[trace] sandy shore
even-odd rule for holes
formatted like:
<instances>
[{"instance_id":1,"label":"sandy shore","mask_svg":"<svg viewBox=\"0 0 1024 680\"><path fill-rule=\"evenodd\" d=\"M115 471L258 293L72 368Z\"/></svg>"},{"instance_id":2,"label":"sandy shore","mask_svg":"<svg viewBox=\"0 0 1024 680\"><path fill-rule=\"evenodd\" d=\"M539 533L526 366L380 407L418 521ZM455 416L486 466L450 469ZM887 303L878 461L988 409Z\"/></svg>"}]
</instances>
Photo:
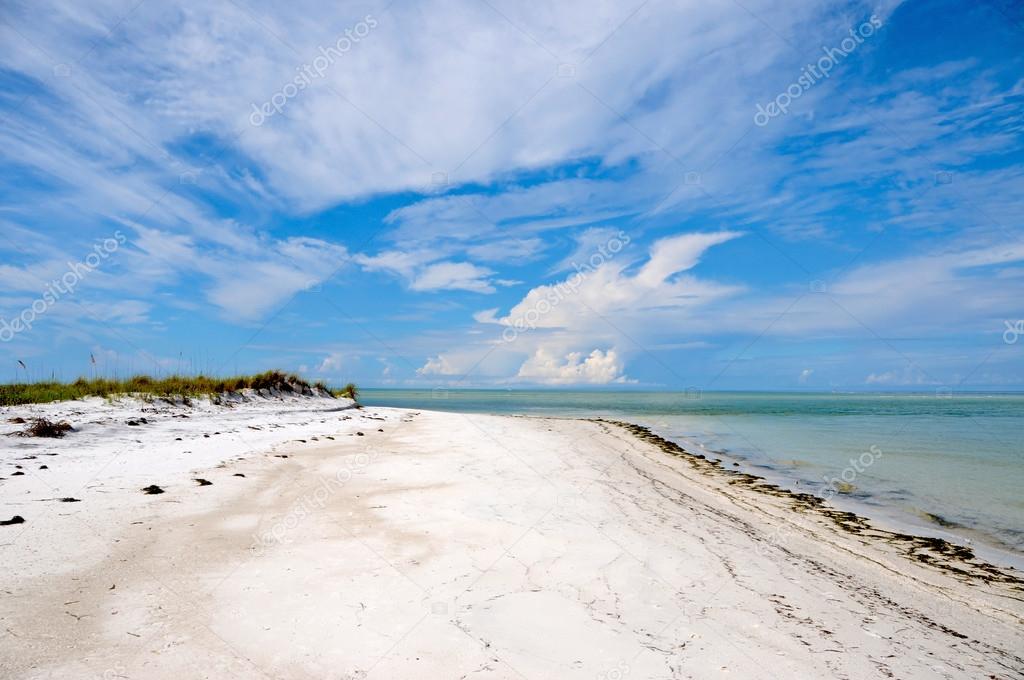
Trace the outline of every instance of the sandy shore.
<instances>
[{"instance_id":1,"label":"sandy shore","mask_svg":"<svg viewBox=\"0 0 1024 680\"><path fill-rule=\"evenodd\" d=\"M125 406L47 406L49 415L66 413L79 430L62 440L4 439L0 453L0 519L21 515L26 523L0 527L0 669L11 678L599 678L1024 678L1024 588L1017 572L991 567L945 544L877 530L863 521L685 454L643 431L605 422L413 412L394 409L339 410L334 400L269 401L226 409L163 408L124 415ZM141 487L158 484L165 493L146 496ZM6 409L4 418L42 410Z\"/></svg>"}]
</instances>

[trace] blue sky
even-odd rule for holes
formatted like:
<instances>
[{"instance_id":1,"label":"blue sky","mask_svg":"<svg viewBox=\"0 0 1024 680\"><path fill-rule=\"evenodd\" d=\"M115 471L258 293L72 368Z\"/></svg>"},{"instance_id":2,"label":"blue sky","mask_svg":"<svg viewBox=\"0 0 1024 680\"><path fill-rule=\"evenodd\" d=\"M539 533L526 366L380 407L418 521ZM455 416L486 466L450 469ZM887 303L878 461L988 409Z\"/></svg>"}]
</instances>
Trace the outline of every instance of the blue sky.
<instances>
[{"instance_id":1,"label":"blue sky","mask_svg":"<svg viewBox=\"0 0 1024 680\"><path fill-rule=\"evenodd\" d=\"M278 367L333 381L373 386L614 387L644 389L1022 389L1024 314L1024 154L1024 11L1014 2L569 2L546 5L515 2L178 3L130 2L12 2L0 8L0 378L198 371L226 373Z\"/></svg>"}]
</instances>

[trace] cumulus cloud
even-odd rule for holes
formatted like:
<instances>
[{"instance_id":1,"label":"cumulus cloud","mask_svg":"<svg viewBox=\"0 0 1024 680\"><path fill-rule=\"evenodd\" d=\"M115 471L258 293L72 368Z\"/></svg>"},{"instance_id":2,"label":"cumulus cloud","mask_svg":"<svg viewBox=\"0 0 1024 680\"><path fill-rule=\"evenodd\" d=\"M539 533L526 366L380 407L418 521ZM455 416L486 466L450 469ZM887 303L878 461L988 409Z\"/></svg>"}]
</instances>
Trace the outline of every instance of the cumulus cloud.
<instances>
[{"instance_id":1,"label":"cumulus cloud","mask_svg":"<svg viewBox=\"0 0 1024 680\"><path fill-rule=\"evenodd\" d=\"M647 258L638 261L621 250L622 242L605 249L597 258L586 257L585 265L563 281L534 287L502 317L496 307L475 312L472 319L482 327L504 326L502 333L487 332L482 340L447 350L430 358L417 372L420 376L462 376L497 381L508 380L507 367L513 366L515 380L549 384L603 384L628 382L625 372L626 356L616 346L653 341L644 318L653 313L673 319L675 324L702 306L738 292L740 288L722 285L687 274L711 248L740 237L740 232L690 232L660 239L651 245ZM598 343L611 349L580 350Z\"/></svg>"},{"instance_id":2,"label":"cumulus cloud","mask_svg":"<svg viewBox=\"0 0 1024 680\"><path fill-rule=\"evenodd\" d=\"M591 326L607 326L606 318L617 319L624 322L644 311L667 310L673 314L679 314L737 292L737 287L718 284L682 274L694 267L708 249L741 236L739 232L724 231L709 233L687 233L659 240L651 246L648 258L634 275L628 271L633 261L610 253L595 260L588 259L585 266L559 283L535 287L498 322L514 328L525 324L532 328L569 328L579 331ZM589 262L595 262L597 267L590 268Z\"/></svg>"},{"instance_id":3,"label":"cumulus cloud","mask_svg":"<svg viewBox=\"0 0 1024 680\"><path fill-rule=\"evenodd\" d=\"M624 375L624 367L614 348L606 351L595 349L585 356L580 352L572 352L561 356L541 347L519 368L518 377L529 381L548 384L583 384L602 385L628 382L628 378Z\"/></svg>"},{"instance_id":4,"label":"cumulus cloud","mask_svg":"<svg viewBox=\"0 0 1024 680\"><path fill-rule=\"evenodd\" d=\"M428 359L426 363L416 371L418 375L425 376L437 375L444 376L451 376L459 373L451 363L448 357L443 355L439 355Z\"/></svg>"},{"instance_id":5,"label":"cumulus cloud","mask_svg":"<svg viewBox=\"0 0 1024 680\"><path fill-rule=\"evenodd\" d=\"M340 353L331 353L321 361L316 370L317 374L328 374L337 373L343 366L343 355Z\"/></svg>"}]
</instances>

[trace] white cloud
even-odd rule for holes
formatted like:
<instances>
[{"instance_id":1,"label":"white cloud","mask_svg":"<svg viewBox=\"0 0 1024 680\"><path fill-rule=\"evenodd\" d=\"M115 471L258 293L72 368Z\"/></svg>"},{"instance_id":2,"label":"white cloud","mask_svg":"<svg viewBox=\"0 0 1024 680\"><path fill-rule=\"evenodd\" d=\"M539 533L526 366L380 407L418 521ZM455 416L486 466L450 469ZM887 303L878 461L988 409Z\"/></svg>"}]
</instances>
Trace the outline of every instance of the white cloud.
<instances>
[{"instance_id":1,"label":"white cloud","mask_svg":"<svg viewBox=\"0 0 1024 680\"><path fill-rule=\"evenodd\" d=\"M518 370L518 377L529 381L550 384L584 384L601 385L627 382L622 362L614 349L603 351L595 348L586 357L580 352L573 352L560 356L541 347Z\"/></svg>"},{"instance_id":2,"label":"white cloud","mask_svg":"<svg viewBox=\"0 0 1024 680\"><path fill-rule=\"evenodd\" d=\"M434 375L449 376L455 375L459 373L452 365L447 357L439 355L428 359L426 363L420 368L416 370L417 374L424 376Z\"/></svg>"},{"instance_id":3,"label":"white cloud","mask_svg":"<svg viewBox=\"0 0 1024 680\"><path fill-rule=\"evenodd\" d=\"M413 280L410 285L411 289L417 291L452 290L463 290L480 293L493 293L495 289L488 280L492 270L474 265L466 262L440 262L425 267Z\"/></svg>"},{"instance_id":4,"label":"white cloud","mask_svg":"<svg viewBox=\"0 0 1024 680\"><path fill-rule=\"evenodd\" d=\"M907 366L902 369L869 374L865 379L865 383L869 385L884 386L907 386L916 385L937 384L937 380L931 379L919 368L915 366Z\"/></svg>"},{"instance_id":5,"label":"white cloud","mask_svg":"<svg viewBox=\"0 0 1024 680\"><path fill-rule=\"evenodd\" d=\"M516 238L499 240L472 245L465 248L468 255L476 259L489 262L525 262L535 259L542 254L546 248L544 242L538 238Z\"/></svg>"},{"instance_id":6,"label":"white cloud","mask_svg":"<svg viewBox=\"0 0 1024 680\"><path fill-rule=\"evenodd\" d=\"M575 266L579 264L586 264L598 249L619 236L621 230L610 227L589 227L574 236L575 246L572 252L552 268L550 273L554 274L564 271L575 271Z\"/></svg>"},{"instance_id":7,"label":"white cloud","mask_svg":"<svg viewBox=\"0 0 1024 680\"><path fill-rule=\"evenodd\" d=\"M340 353L333 353L323 358L316 370L317 374L334 374L341 370L343 366L343 355Z\"/></svg>"},{"instance_id":8,"label":"white cloud","mask_svg":"<svg viewBox=\"0 0 1024 680\"><path fill-rule=\"evenodd\" d=\"M500 279L492 279L493 270L467 262L437 261L442 254L435 250L388 250L373 256L358 255L354 258L366 271L383 271L400 277L406 281L410 289L419 292L446 290L464 290L481 293L493 293L496 285L506 285L510 282Z\"/></svg>"},{"instance_id":9,"label":"white cloud","mask_svg":"<svg viewBox=\"0 0 1024 680\"><path fill-rule=\"evenodd\" d=\"M474 321L481 324L496 324L500 323L496 315L500 308L489 308L491 309L482 310L473 314Z\"/></svg>"},{"instance_id":10,"label":"white cloud","mask_svg":"<svg viewBox=\"0 0 1024 680\"><path fill-rule=\"evenodd\" d=\"M1024 286L1024 277L1014 265L1024 260L1024 243L1018 242L998 245L956 244L941 250L907 255L860 266L839 274L823 294L812 293L806 288L783 295L756 295L731 301L704 317L705 332L763 329L766 334L784 336L838 335L851 333L862 336L942 333L944 329L967 330L986 326L997 327L1008 309L1014 309Z\"/></svg>"},{"instance_id":11,"label":"white cloud","mask_svg":"<svg viewBox=\"0 0 1024 680\"><path fill-rule=\"evenodd\" d=\"M724 150L704 142L708 128L726 145L751 123L752 99L775 70L793 61L789 48L736 5L648 2L636 12L612 0L567 2L537 13L511 3L446 2L429 0L414 7L395 2L374 18L378 25L319 78L288 101L285 112L254 128L249 122L252 106L280 91L307 64L375 8L301 2L289 4L146 3L128 10L118 3L82 5L52 0L7 17L27 40L5 30L0 57L10 68L44 80L61 101L60 114L28 106L54 133L48 142L35 135L6 135L7 150L75 186L88 184L97 205L133 204L139 213L154 199L158 175L191 171L189 161L166 151L198 131L233 141L260 172L227 173L215 165L201 171L201 184L222 193L252 194L263 203L286 205L307 213L346 200L388 192L430 190L433 173L446 172L452 185L496 180L511 171L535 169L578 159L603 157L610 165L653 153L664 162L660 146L698 167L708 166ZM755 1L751 9L783 35L798 31L809 41L845 33L848 20L822 0L787 6ZM40 50L69 63L87 48L91 58L70 79L53 79L52 64L39 63ZM570 219L582 201L576 198L562 215L538 209L534 220ZM184 214L192 210L186 198L172 195L160 209ZM160 173L123 172L140 158L160 168ZM560 63L576 64L575 78L557 77ZM476 222L501 219L501 211L481 210ZM79 157L65 141L93 147ZM867 3L853 3L849 15L872 9ZM680 64L701 64L682 75ZM105 27L119 27L114 40Z\"/></svg>"},{"instance_id":12,"label":"white cloud","mask_svg":"<svg viewBox=\"0 0 1024 680\"><path fill-rule=\"evenodd\" d=\"M696 266L709 249L739 237L737 232L696 232L664 238L652 244L647 261L636 263L620 250L621 257L611 252L593 269L555 284L535 286L501 318L497 307L475 312L473 319L484 331L482 340L452 348L448 340L444 351L431 357L417 372L420 376L459 376L465 380L507 382L510 372L519 381L559 384L601 384L627 381L621 349L595 349L586 355L578 348L598 345L605 347L634 346L637 341L654 344L650 330L657 332L657 324L649 323L650 313L672 321L676 328L700 308L740 291L737 287L719 285L685 273ZM678 344L688 349L705 347L701 342ZM520 329L511 339L507 337L509 328ZM529 325L524 330L518 322L525 319ZM636 274L629 271L638 264ZM494 326L507 327L499 332Z\"/></svg>"},{"instance_id":13,"label":"white cloud","mask_svg":"<svg viewBox=\"0 0 1024 680\"><path fill-rule=\"evenodd\" d=\"M439 258L439 254L435 252L426 250L387 250L373 256L358 254L353 259L367 271L382 271L394 274L410 280L414 277L416 272L428 263Z\"/></svg>"},{"instance_id":14,"label":"white cloud","mask_svg":"<svg viewBox=\"0 0 1024 680\"><path fill-rule=\"evenodd\" d=\"M738 292L738 288L705 281L682 273L694 267L709 248L739 237L738 232L716 232L683 234L656 241L651 248L649 257L636 274L627 272L631 261L613 255L597 260L598 266L570 276L558 284L539 286L533 289L499 321L513 327L525 319L533 328L568 328L578 332L595 327L608 328L607 318L633 327L629 320L645 312L670 313L677 316L707 303Z\"/></svg>"},{"instance_id":15,"label":"white cloud","mask_svg":"<svg viewBox=\"0 0 1024 680\"><path fill-rule=\"evenodd\" d=\"M149 280L146 287L152 289L153 275L159 272L162 278L172 279L181 271L194 272L209 282L205 289L208 301L218 307L222 316L231 320L253 321L301 291L322 283L346 264L350 258L345 247L316 239L298 237L279 240L256 236L244 240L245 248L227 249L208 244L201 249L194 238L161 231L126 221L124 226L133 231L122 258L136 261L134 269L144 274L135 281Z\"/></svg>"}]
</instances>

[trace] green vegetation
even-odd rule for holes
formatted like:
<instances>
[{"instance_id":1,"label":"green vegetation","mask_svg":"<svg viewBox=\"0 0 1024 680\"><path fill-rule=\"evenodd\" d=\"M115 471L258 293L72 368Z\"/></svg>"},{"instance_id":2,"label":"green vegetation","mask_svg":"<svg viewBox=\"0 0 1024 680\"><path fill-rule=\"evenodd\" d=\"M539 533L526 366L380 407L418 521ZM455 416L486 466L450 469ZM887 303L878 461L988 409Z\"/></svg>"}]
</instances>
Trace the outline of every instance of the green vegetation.
<instances>
[{"instance_id":1,"label":"green vegetation","mask_svg":"<svg viewBox=\"0 0 1024 680\"><path fill-rule=\"evenodd\" d=\"M243 389L276 389L283 392L301 391L305 388L317 387L333 394L356 394L356 386L350 384L340 391L332 391L321 381L312 386L299 376L278 371L269 371L255 375L218 378L200 375L196 376L172 376L157 378L141 375L122 380L98 379L87 380L83 377L72 383L44 382L0 385L0 406L11 406L30 403L42 403L94 396L106 397L125 394L135 394L153 398L179 396L186 398L221 394L225 392L237 392Z\"/></svg>"},{"instance_id":2,"label":"green vegetation","mask_svg":"<svg viewBox=\"0 0 1024 680\"><path fill-rule=\"evenodd\" d=\"M353 383L348 383L345 387L339 390L333 390L332 393L335 397L341 397L357 400L358 390L357 386Z\"/></svg>"}]
</instances>

